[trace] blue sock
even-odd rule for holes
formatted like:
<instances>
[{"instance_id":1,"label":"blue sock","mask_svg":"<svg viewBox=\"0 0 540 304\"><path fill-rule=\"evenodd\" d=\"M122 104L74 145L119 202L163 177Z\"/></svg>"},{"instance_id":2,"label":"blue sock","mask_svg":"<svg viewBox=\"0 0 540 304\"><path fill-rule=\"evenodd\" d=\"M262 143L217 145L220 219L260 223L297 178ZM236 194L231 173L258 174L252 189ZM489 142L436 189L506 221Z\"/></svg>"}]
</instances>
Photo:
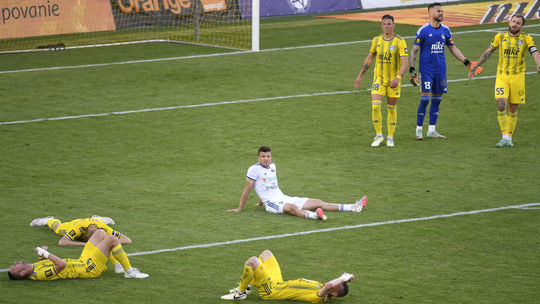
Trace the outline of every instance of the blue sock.
<instances>
[{"instance_id":1,"label":"blue sock","mask_svg":"<svg viewBox=\"0 0 540 304\"><path fill-rule=\"evenodd\" d=\"M417 117L417 126L423 126L424 119L426 114L427 105L429 104L430 97L428 96L421 96L420 103L418 108Z\"/></svg>"},{"instance_id":2,"label":"blue sock","mask_svg":"<svg viewBox=\"0 0 540 304\"><path fill-rule=\"evenodd\" d=\"M440 96L433 96L431 99L431 104L429 113L430 117L429 122L430 125L436 125L439 113L439 107L442 100L442 97Z\"/></svg>"}]
</instances>

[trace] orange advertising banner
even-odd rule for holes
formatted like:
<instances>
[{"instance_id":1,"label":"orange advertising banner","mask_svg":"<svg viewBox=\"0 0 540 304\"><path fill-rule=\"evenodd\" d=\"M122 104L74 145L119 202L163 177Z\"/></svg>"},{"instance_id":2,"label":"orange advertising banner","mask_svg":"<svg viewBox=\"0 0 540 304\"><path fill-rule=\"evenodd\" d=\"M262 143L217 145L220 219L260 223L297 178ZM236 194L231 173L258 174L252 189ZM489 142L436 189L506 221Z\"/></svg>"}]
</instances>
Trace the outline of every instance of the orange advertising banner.
<instances>
[{"instance_id":1,"label":"orange advertising banner","mask_svg":"<svg viewBox=\"0 0 540 304\"><path fill-rule=\"evenodd\" d=\"M50 35L73 33L90 32L112 30L116 29L109 0L2 0L0 3L0 39Z\"/></svg>"}]
</instances>

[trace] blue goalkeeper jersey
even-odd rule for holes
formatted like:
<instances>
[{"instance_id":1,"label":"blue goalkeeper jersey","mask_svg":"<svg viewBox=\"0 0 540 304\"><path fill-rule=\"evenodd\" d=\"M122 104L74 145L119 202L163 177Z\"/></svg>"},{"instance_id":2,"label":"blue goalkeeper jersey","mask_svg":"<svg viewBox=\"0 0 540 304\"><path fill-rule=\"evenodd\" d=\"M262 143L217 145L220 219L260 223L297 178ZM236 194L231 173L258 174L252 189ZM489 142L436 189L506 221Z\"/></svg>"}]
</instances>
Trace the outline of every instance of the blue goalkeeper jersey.
<instances>
[{"instance_id":1,"label":"blue goalkeeper jersey","mask_svg":"<svg viewBox=\"0 0 540 304\"><path fill-rule=\"evenodd\" d=\"M454 45L451 32L449 28L442 24L437 28L432 27L430 23L428 22L417 31L414 43L415 45L420 46L419 69L419 73L436 74L441 74L446 75L445 49L445 45L451 46Z\"/></svg>"}]
</instances>

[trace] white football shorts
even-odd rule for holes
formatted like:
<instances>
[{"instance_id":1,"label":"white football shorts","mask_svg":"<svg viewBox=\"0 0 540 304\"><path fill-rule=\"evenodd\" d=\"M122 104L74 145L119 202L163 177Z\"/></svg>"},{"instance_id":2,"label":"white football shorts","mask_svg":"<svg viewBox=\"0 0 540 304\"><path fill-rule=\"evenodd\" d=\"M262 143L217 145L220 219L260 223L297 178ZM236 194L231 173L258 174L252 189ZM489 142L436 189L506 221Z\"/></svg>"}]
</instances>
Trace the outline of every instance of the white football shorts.
<instances>
[{"instance_id":1,"label":"white football shorts","mask_svg":"<svg viewBox=\"0 0 540 304\"><path fill-rule=\"evenodd\" d=\"M291 204L296 205L299 209L303 209L302 208L305 203L309 198L303 197L292 197L285 195L277 197L270 199L272 200L267 200L264 202L265 204L266 211L270 213L283 213L283 208L284 204Z\"/></svg>"}]
</instances>

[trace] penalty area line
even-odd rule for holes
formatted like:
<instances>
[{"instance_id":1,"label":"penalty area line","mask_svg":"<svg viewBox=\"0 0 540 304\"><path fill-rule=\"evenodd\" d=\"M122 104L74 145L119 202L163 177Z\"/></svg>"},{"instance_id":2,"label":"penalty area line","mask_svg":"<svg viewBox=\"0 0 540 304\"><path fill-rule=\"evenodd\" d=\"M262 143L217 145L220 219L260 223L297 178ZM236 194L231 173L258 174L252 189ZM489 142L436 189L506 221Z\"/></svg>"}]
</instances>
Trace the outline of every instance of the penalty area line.
<instances>
[{"instance_id":1,"label":"penalty area line","mask_svg":"<svg viewBox=\"0 0 540 304\"><path fill-rule=\"evenodd\" d=\"M331 232L341 230L380 226L384 225L405 223L423 221L467 215L472 215L491 212L513 209L531 210L540 205L540 203L531 203L529 204L516 205L493 208L459 212L415 218L404 219L353 225L322 229L276 235L258 237L211 243L185 246L173 248L127 253L128 256L135 256L148 255L160 253L180 251L185 250L207 248L221 246L265 240L275 239L306 235L318 233ZM0 269L0 272L7 272L9 269Z\"/></svg>"}]
</instances>

